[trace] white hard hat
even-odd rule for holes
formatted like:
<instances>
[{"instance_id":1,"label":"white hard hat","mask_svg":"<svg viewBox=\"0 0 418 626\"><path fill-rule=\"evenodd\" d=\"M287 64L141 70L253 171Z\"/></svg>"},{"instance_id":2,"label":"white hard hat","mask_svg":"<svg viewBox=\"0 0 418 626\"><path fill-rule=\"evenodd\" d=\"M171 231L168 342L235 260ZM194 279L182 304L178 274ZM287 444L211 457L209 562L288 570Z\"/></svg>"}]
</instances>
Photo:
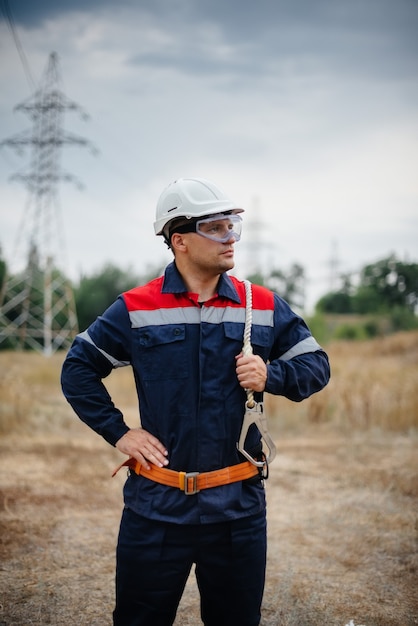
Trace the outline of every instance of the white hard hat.
<instances>
[{"instance_id":1,"label":"white hard hat","mask_svg":"<svg viewBox=\"0 0 418 626\"><path fill-rule=\"evenodd\" d=\"M154 223L155 234L167 236L164 232L166 225L174 219L182 217L187 219L198 218L219 213L223 213L227 212L238 213L243 212L243 209L237 208L235 203L229 198L215 185L211 182L207 180L199 178L181 178L168 185L159 198L156 209L156 220Z\"/></svg>"}]
</instances>

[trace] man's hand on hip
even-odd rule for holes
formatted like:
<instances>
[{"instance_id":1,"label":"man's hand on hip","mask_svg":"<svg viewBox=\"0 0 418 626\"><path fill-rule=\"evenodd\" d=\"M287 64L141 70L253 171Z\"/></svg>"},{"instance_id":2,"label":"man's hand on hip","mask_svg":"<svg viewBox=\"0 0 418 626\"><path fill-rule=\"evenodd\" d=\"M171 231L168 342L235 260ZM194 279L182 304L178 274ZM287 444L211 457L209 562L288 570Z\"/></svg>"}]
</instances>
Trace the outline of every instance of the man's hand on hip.
<instances>
[{"instance_id":1,"label":"man's hand on hip","mask_svg":"<svg viewBox=\"0 0 418 626\"><path fill-rule=\"evenodd\" d=\"M150 469L148 461L159 467L168 466L168 460L167 458L168 452L161 442L155 437L147 431L141 428L129 430L126 434L119 439L116 444L116 448L123 453L135 458L140 464L145 466L146 469Z\"/></svg>"}]
</instances>

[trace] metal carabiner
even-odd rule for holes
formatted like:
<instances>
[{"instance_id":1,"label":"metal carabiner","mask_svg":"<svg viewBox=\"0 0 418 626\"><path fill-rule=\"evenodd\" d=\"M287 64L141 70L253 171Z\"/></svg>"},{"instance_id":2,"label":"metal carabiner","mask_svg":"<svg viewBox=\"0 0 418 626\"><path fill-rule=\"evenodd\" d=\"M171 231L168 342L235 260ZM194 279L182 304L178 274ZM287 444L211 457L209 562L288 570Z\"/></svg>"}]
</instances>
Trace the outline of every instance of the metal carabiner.
<instances>
[{"instance_id":1,"label":"metal carabiner","mask_svg":"<svg viewBox=\"0 0 418 626\"><path fill-rule=\"evenodd\" d=\"M263 467L266 463L268 464L273 461L276 455L276 448L267 428L267 419L263 411L263 402L254 402L252 407L247 400L239 441L237 443L237 449L242 454L254 465L258 467ZM249 429L252 424L256 425L267 448L269 453L264 461L256 461L244 448L246 437Z\"/></svg>"}]
</instances>

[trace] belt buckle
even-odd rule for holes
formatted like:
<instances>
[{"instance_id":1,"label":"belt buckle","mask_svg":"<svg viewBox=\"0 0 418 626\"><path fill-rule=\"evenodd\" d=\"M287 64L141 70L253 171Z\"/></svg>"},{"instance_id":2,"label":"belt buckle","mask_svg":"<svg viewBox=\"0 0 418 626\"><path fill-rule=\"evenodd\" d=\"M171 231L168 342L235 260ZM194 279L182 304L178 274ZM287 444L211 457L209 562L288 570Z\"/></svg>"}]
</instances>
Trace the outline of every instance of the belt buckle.
<instances>
[{"instance_id":1,"label":"belt buckle","mask_svg":"<svg viewBox=\"0 0 418 626\"><path fill-rule=\"evenodd\" d=\"M200 491L197 487L197 478L199 474L199 472L186 472L184 475L184 487L183 492L184 490L185 495L192 495L196 494ZM193 480L192 481L192 484L190 490L188 486L189 479Z\"/></svg>"}]
</instances>

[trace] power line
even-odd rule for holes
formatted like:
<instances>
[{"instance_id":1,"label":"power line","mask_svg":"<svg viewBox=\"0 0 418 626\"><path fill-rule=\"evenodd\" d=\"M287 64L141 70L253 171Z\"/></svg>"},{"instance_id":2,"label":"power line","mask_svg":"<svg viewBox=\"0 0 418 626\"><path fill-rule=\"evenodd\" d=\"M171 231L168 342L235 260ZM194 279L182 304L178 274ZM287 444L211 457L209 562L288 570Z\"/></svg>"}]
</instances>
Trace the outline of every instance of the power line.
<instances>
[{"instance_id":1,"label":"power line","mask_svg":"<svg viewBox=\"0 0 418 626\"><path fill-rule=\"evenodd\" d=\"M36 84L32 76L27 58L22 45L20 41L14 21L10 6L8 0L3 0L1 7L6 20L8 26L12 35L17 50L28 82L29 83L30 91L34 91L36 87Z\"/></svg>"}]
</instances>

